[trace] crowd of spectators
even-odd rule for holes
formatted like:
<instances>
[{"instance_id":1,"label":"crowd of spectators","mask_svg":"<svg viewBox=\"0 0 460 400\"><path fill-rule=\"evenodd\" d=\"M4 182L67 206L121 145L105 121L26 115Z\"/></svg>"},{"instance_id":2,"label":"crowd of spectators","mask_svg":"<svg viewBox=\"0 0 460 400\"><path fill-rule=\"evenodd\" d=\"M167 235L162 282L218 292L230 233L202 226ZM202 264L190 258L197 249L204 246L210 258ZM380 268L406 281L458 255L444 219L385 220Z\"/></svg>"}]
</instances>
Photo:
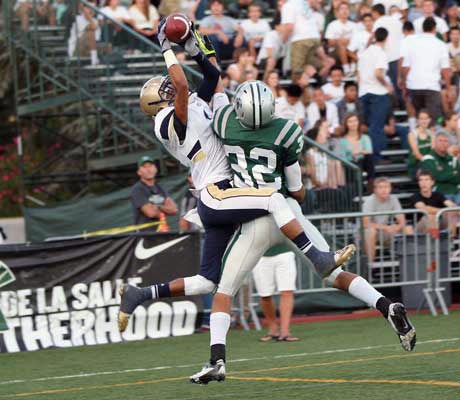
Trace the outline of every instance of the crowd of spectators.
<instances>
[{"instance_id":1,"label":"crowd of spectators","mask_svg":"<svg viewBox=\"0 0 460 400\"><path fill-rule=\"evenodd\" d=\"M365 172L368 193L372 193L376 167L389 162L385 155L389 137L399 135L403 147L410 151L407 159L408 175L416 182L418 172L427 170L432 173L435 188L456 204L460 203L458 159L460 155L459 93L460 43L460 13L458 5L453 1L415 0L411 5L405 0L331 0L180 0L107 0L103 3L89 0L101 13L80 3L77 15L70 19L68 50L69 56L79 55L90 57L92 65L100 62L99 43L106 40L115 46L120 43L126 52L143 51L128 41L125 31L108 19L104 15L128 26L155 43L159 19L172 12L185 12L203 34L207 34L215 45L221 66L223 81L228 89L234 90L238 84L249 79L263 79L275 94L277 115L294 120L304 129L305 134L337 156L356 164ZM317 149L308 153L306 148L302 161L305 182L315 190L345 186L343 175L331 160ZM66 0L31 2L27 0L18 0L16 8L24 30L28 29L28 18L35 3L39 16L47 17L50 24L65 23ZM405 111L407 116L401 120L401 111Z\"/></svg>"}]
</instances>

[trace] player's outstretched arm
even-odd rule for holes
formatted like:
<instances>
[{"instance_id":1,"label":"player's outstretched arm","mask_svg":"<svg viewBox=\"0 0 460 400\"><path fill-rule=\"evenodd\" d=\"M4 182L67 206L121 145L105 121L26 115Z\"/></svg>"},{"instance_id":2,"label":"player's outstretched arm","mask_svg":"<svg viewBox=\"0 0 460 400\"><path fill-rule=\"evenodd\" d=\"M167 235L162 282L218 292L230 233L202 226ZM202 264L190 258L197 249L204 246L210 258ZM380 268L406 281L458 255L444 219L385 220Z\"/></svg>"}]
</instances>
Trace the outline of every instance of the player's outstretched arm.
<instances>
[{"instance_id":1,"label":"player's outstretched arm","mask_svg":"<svg viewBox=\"0 0 460 400\"><path fill-rule=\"evenodd\" d=\"M165 18L160 23L158 30L158 38L166 64L168 69L168 73L171 79L171 81L176 93L174 106L175 110L175 117L186 127L188 115L188 97L189 89L187 80L183 70L178 61L171 47L171 45L165 34ZM183 132L185 136L185 128Z\"/></svg>"},{"instance_id":2,"label":"player's outstretched arm","mask_svg":"<svg viewBox=\"0 0 460 400\"><path fill-rule=\"evenodd\" d=\"M211 44L206 41L192 25L191 33L192 33L183 46L185 50L197 63L203 74L203 80L197 92L198 96L206 102L210 102L219 85L220 79L220 71L217 66L217 61L215 64L211 63L208 57L215 57L215 51Z\"/></svg>"}]
</instances>

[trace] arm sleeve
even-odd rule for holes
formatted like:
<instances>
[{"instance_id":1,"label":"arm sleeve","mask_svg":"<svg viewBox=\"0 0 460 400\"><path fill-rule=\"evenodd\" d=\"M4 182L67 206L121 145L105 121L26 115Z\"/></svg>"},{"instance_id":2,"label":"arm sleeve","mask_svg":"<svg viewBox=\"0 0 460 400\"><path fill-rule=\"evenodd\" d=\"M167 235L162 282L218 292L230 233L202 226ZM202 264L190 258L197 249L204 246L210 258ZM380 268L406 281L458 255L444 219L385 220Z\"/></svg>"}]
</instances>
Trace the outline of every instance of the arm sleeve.
<instances>
[{"instance_id":1,"label":"arm sleeve","mask_svg":"<svg viewBox=\"0 0 460 400\"><path fill-rule=\"evenodd\" d=\"M440 65L442 69L449 68L450 68L450 64L448 48L447 45L444 45L442 51L440 59Z\"/></svg>"},{"instance_id":2,"label":"arm sleeve","mask_svg":"<svg viewBox=\"0 0 460 400\"><path fill-rule=\"evenodd\" d=\"M391 196L392 207L395 212L396 211L402 210L402 208L401 204L399 200L396 196L392 195Z\"/></svg>"},{"instance_id":3,"label":"arm sleeve","mask_svg":"<svg viewBox=\"0 0 460 400\"><path fill-rule=\"evenodd\" d=\"M295 192L299 190L303 187L303 185L301 177L301 170L300 166L298 162L296 162L288 166L284 167L284 173L286 178L286 182L287 188L289 192Z\"/></svg>"},{"instance_id":4,"label":"arm sleeve","mask_svg":"<svg viewBox=\"0 0 460 400\"><path fill-rule=\"evenodd\" d=\"M362 208L362 212L365 213L370 213L374 212L372 205L371 196L364 201ZM371 218L372 220L372 217Z\"/></svg>"},{"instance_id":5,"label":"arm sleeve","mask_svg":"<svg viewBox=\"0 0 460 400\"><path fill-rule=\"evenodd\" d=\"M175 137L178 137L179 142L183 142L185 139L187 126L181 122L172 109L160 122L159 131L161 140L168 141Z\"/></svg>"}]
</instances>

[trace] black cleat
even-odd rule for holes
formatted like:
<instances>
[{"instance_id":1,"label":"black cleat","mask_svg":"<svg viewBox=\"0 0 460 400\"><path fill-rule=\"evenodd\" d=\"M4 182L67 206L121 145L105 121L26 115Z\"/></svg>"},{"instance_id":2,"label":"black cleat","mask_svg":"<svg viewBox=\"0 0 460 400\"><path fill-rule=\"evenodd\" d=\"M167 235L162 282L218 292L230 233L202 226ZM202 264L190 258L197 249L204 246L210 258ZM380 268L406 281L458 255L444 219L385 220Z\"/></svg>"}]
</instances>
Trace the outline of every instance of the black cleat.
<instances>
[{"instance_id":1,"label":"black cleat","mask_svg":"<svg viewBox=\"0 0 460 400\"><path fill-rule=\"evenodd\" d=\"M120 289L119 293L121 297L121 302L119 311L118 316L118 327L120 332L124 332L128 324L130 316L133 313L137 306L141 304L146 300L141 288L131 285L123 285Z\"/></svg>"},{"instance_id":2,"label":"black cleat","mask_svg":"<svg viewBox=\"0 0 460 400\"><path fill-rule=\"evenodd\" d=\"M200 384L207 384L212 381L216 381L220 382L225 380L225 364L223 360L218 360L215 365L207 364L203 367L201 371L189 377L191 383Z\"/></svg>"},{"instance_id":3,"label":"black cleat","mask_svg":"<svg viewBox=\"0 0 460 400\"><path fill-rule=\"evenodd\" d=\"M388 315L387 319L395 331L399 339L404 350L408 351L412 351L414 349L416 342L416 332L414 327L408 318L404 305L400 303L391 303L389 307Z\"/></svg>"}]
</instances>

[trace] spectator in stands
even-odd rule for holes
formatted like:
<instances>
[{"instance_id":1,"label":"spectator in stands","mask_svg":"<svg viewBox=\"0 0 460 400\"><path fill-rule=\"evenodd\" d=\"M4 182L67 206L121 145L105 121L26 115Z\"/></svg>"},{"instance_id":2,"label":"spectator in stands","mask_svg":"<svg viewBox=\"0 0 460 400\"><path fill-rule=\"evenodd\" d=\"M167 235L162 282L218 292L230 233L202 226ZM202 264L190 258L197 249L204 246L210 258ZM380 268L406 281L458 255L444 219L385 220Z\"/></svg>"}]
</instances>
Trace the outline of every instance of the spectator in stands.
<instances>
[{"instance_id":1,"label":"spectator in stands","mask_svg":"<svg viewBox=\"0 0 460 400\"><path fill-rule=\"evenodd\" d=\"M154 6L150 4L149 0L132 0L132 3L128 10L133 24L133 29L150 40L152 41L156 40L157 29L159 22L159 14L157 10Z\"/></svg>"},{"instance_id":2,"label":"spectator in stands","mask_svg":"<svg viewBox=\"0 0 460 400\"><path fill-rule=\"evenodd\" d=\"M392 7L396 7L399 9L403 16L406 16L409 8L407 0L373 0L373 5L382 4L384 7L384 15L385 13L389 15L390 15L390 10Z\"/></svg>"},{"instance_id":3,"label":"spectator in stands","mask_svg":"<svg viewBox=\"0 0 460 400\"><path fill-rule=\"evenodd\" d=\"M445 6L445 20L450 31L453 27L458 27L460 23L460 19L458 13L458 7L457 3L453 0L448 0Z\"/></svg>"},{"instance_id":4,"label":"spectator in stands","mask_svg":"<svg viewBox=\"0 0 460 400\"><path fill-rule=\"evenodd\" d=\"M372 157L373 150L371 141L368 135L362 133L360 120L357 114L353 113L350 113L345 116L343 124L343 137L339 140L338 151L342 158L343 158L358 165L367 175L368 191L372 191L372 185L375 174L375 169Z\"/></svg>"},{"instance_id":5,"label":"spectator in stands","mask_svg":"<svg viewBox=\"0 0 460 400\"><path fill-rule=\"evenodd\" d=\"M271 31L269 23L265 20L261 20L262 10L260 4L254 3L256 4L251 4L248 8L248 19L243 20L241 23L241 28L243 31L244 38L248 46L250 54L255 59L260 48L262 44L264 37Z\"/></svg>"},{"instance_id":6,"label":"spectator in stands","mask_svg":"<svg viewBox=\"0 0 460 400\"><path fill-rule=\"evenodd\" d=\"M429 17L433 18L435 22L435 32L439 33L442 37L444 41L447 41L447 34L449 29L445 20L439 17L435 13L435 8L436 6L433 0L424 0L422 8L423 8L423 16L416 19L413 22L416 34L420 34L428 32L423 27L425 20Z\"/></svg>"},{"instance_id":7,"label":"spectator in stands","mask_svg":"<svg viewBox=\"0 0 460 400\"><path fill-rule=\"evenodd\" d=\"M416 232L425 233L431 229L437 227L436 214L442 209L446 207L456 207L455 203L449 200L441 193L433 190L435 183L434 179L431 173L427 171L420 171L417 176L418 185L420 190L419 192L414 194L409 200L408 208L415 208L426 212L428 216L417 216L418 221L415 228ZM444 213L441 222L441 229L446 229L450 228L452 236L456 236L456 226L457 214L449 213Z\"/></svg>"},{"instance_id":8,"label":"spectator in stands","mask_svg":"<svg viewBox=\"0 0 460 400\"><path fill-rule=\"evenodd\" d=\"M252 5L256 4L260 6L261 13L264 14L268 7L266 3L260 0L255 1L253 0L231 0L227 5L227 10L230 17L237 19L243 19L249 17L250 9Z\"/></svg>"},{"instance_id":9,"label":"spectator in stands","mask_svg":"<svg viewBox=\"0 0 460 400\"><path fill-rule=\"evenodd\" d=\"M415 31L412 22L406 21L403 25L403 34L404 36L400 44L400 48L398 64L398 88L401 90L403 99L405 103L408 117L409 131L412 131L416 129L416 112L414 107L410 100L410 98L407 94L407 91L404 85L403 74L403 56L406 52L407 45L409 46L412 39L415 35Z\"/></svg>"},{"instance_id":10,"label":"spectator in stands","mask_svg":"<svg viewBox=\"0 0 460 400\"><path fill-rule=\"evenodd\" d=\"M453 71L458 74L460 71L460 26L456 26L451 28L449 34L449 38L448 49L451 62L451 67Z\"/></svg>"},{"instance_id":11,"label":"spectator in stands","mask_svg":"<svg viewBox=\"0 0 460 400\"><path fill-rule=\"evenodd\" d=\"M211 14L201 21L199 30L203 34L208 35L216 50L218 57L222 60L227 60L232 58L234 49L240 47L243 43L243 34L242 30L239 26L237 21L232 18L223 15L224 7L223 0L211 0L209 5Z\"/></svg>"},{"instance_id":12,"label":"spectator in stands","mask_svg":"<svg viewBox=\"0 0 460 400\"><path fill-rule=\"evenodd\" d=\"M276 103L282 98L284 94L283 92L284 92L281 88L280 84L279 75L277 71L270 71L266 77L265 82L271 90L275 99L275 109L276 107Z\"/></svg>"},{"instance_id":13,"label":"spectator in stands","mask_svg":"<svg viewBox=\"0 0 460 400\"><path fill-rule=\"evenodd\" d=\"M424 34L420 35L416 35L412 38L409 45L403 47L403 67L402 86L408 90L408 94L415 109L418 113L422 108L426 108L432 120L433 125L441 115L441 88L440 84L441 76L443 77L448 97L451 92L451 74L447 44L436 38L436 23L433 18L429 17L424 20L423 25Z\"/></svg>"},{"instance_id":14,"label":"spectator in stands","mask_svg":"<svg viewBox=\"0 0 460 400\"><path fill-rule=\"evenodd\" d=\"M373 26L374 22L371 14L367 13L362 16L361 19L363 29L356 29L353 34L349 44L347 48L349 57L355 64L358 60L359 54L363 51L370 45L373 38Z\"/></svg>"},{"instance_id":15,"label":"spectator in stands","mask_svg":"<svg viewBox=\"0 0 460 400\"><path fill-rule=\"evenodd\" d=\"M79 7L80 12L76 17L70 31L70 35L68 41L68 53L69 57L75 56L84 57L90 57L92 66L93 65L99 64L99 60L97 50L97 40L100 36L100 30L97 19L95 17L95 12L96 11L80 2ZM91 0L90 3L96 6L95 0Z\"/></svg>"},{"instance_id":16,"label":"spectator in stands","mask_svg":"<svg viewBox=\"0 0 460 400\"><path fill-rule=\"evenodd\" d=\"M325 95L327 101L331 101L336 105L344 96L344 85L343 80L343 68L337 65L331 68L329 78L330 82L329 82L322 86L322 89Z\"/></svg>"},{"instance_id":17,"label":"spectator in stands","mask_svg":"<svg viewBox=\"0 0 460 400\"><path fill-rule=\"evenodd\" d=\"M175 215L178 211L177 205L162 187L156 183L156 176L158 171L153 159L149 156L143 156L138 161L138 167L137 174L140 179L131 189L131 200L134 216L134 222L136 225L160 221L161 214L170 215ZM153 226L155 231L158 226Z\"/></svg>"},{"instance_id":18,"label":"spectator in stands","mask_svg":"<svg viewBox=\"0 0 460 400\"><path fill-rule=\"evenodd\" d=\"M416 129L410 132L408 138L410 149L408 160L408 172L410 177L415 178L423 158L426 154L430 153L432 146L434 143L434 135L432 129L430 129L430 125L431 121L429 113L425 110L422 109L418 114L418 125Z\"/></svg>"},{"instance_id":19,"label":"spectator in stands","mask_svg":"<svg viewBox=\"0 0 460 400\"><path fill-rule=\"evenodd\" d=\"M344 96L337 104L339 122L342 127L345 116L349 113L354 113L358 115L360 121L363 121L363 110L361 102L358 97L358 85L354 82L346 82L344 86Z\"/></svg>"},{"instance_id":20,"label":"spectator in stands","mask_svg":"<svg viewBox=\"0 0 460 400\"><path fill-rule=\"evenodd\" d=\"M300 100L302 93L302 89L298 85L292 84L285 88L285 95L278 99L275 103L275 115L279 117L288 119L296 122L301 127L303 127L305 122L305 110L304 106Z\"/></svg>"},{"instance_id":21,"label":"spectator in stands","mask_svg":"<svg viewBox=\"0 0 460 400\"><path fill-rule=\"evenodd\" d=\"M413 230L410 226L406 226L406 221L403 214L398 214L394 215L384 215L363 217L363 226L365 230L365 249L369 262L373 262L375 258L376 248L377 243L381 246L388 247L394 235L402 233L409 234L413 234ZM372 195L365 199L363 206L363 213L383 212L389 212L403 210L397 197L391 194L392 187L388 178L382 177L374 179L374 190Z\"/></svg>"},{"instance_id":22,"label":"spectator in stands","mask_svg":"<svg viewBox=\"0 0 460 400\"><path fill-rule=\"evenodd\" d=\"M337 213L337 206L340 202L342 192L340 189L345 186L345 176L342 164L339 160L334 159L317 147L312 146L303 155L304 166L301 168L307 190L304 211L308 213L320 210L327 212L331 212L334 207ZM325 119L321 119L316 122L313 128L307 132L307 136L319 145L336 153L336 140L330 138L329 125ZM328 204L332 200L334 204Z\"/></svg>"},{"instance_id":23,"label":"spectator in stands","mask_svg":"<svg viewBox=\"0 0 460 400\"><path fill-rule=\"evenodd\" d=\"M435 137L433 149L428 154L423 157L420 169L431 173L435 180L436 185L435 190L442 193L447 199L452 201L458 205L460 204L460 195L458 186L460 183L460 164L456 158L448 154L448 150L450 145L448 135L444 132L438 132Z\"/></svg>"},{"instance_id":24,"label":"spectator in stands","mask_svg":"<svg viewBox=\"0 0 460 400\"><path fill-rule=\"evenodd\" d=\"M131 42L128 34L124 30L107 19L106 20L101 14L99 17L99 22L103 30L103 39L105 43L110 43L114 46L122 46L127 45L130 49ZM106 0L105 5L101 10L103 14L121 23L132 25L134 25L128 10L125 6L120 5L120 0Z\"/></svg>"},{"instance_id":25,"label":"spectator in stands","mask_svg":"<svg viewBox=\"0 0 460 400\"><path fill-rule=\"evenodd\" d=\"M402 100L402 97L398 87L398 61L400 57L400 49L401 41L403 38L403 30L402 32L403 25L400 20L389 15L385 15L385 9L383 4L375 4L372 9L372 13L374 20L374 24L373 28L374 32L379 28L385 28L388 32L388 36L386 40L384 48L387 56L388 64L388 71L387 73L392 83L398 101Z\"/></svg>"},{"instance_id":26,"label":"spectator in stands","mask_svg":"<svg viewBox=\"0 0 460 400\"><path fill-rule=\"evenodd\" d=\"M410 7L407 16L407 20L413 23L413 22L419 18L423 17L424 13L423 12L423 4L424 0L414 0L414 3L412 7Z\"/></svg>"},{"instance_id":27,"label":"spectator in stands","mask_svg":"<svg viewBox=\"0 0 460 400\"><path fill-rule=\"evenodd\" d=\"M443 124L442 131L448 134L450 146L448 152L455 157L459 158L460 154L460 132L459 119L458 114L454 113L455 112L451 112L446 114L443 120Z\"/></svg>"},{"instance_id":28,"label":"spectator in stands","mask_svg":"<svg viewBox=\"0 0 460 400\"><path fill-rule=\"evenodd\" d=\"M375 43L362 52L358 62L359 80L359 95L363 105L363 113L365 122L369 129L369 134L371 138L374 155L374 162L379 161L381 151L386 147L386 139L384 131L385 124L391 111L391 104L389 94L393 89L386 77L386 73L388 69L388 63L387 56L384 50L385 43L388 36L388 31L384 28L378 28L375 32Z\"/></svg>"},{"instance_id":29,"label":"spectator in stands","mask_svg":"<svg viewBox=\"0 0 460 400\"><path fill-rule=\"evenodd\" d=\"M20 20L22 30L25 32L29 31L30 17L35 12L37 18L41 19L45 19L51 25L56 25L56 16L53 8L50 1L46 0L40 0L35 2L31 0L16 0L14 8L16 14ZM33 10L35 5L35 11Z\"/></svg>"},{"instance_id":30,"label":"spectator in stands","mask_svg":"<svg viewBox=\"0 0 460 400\"><path fill-rule=\"evenodd\" d=\"M253 276L257 293L259 294L261 307L266 321L268 325L268 334L259 339L263 342L268 342L273 340L289 342L299 341L300 338L290 335L290 323L294 306L294 292L296 288L296 275L297 275L295 255L287 246L279 245L268 250L253 269ZM278 325L276 318L276 308L273 299L276 289L280 294L279 308L280 322Z\"/></svg>"},{"instance_id":31,"label":"spectator in stands","mask_svg":"<svg viewBox=\"0 0 460 400\"><path fill-rule=\"evenodd\" d=\"M329 50L336 60L338 62L342 65L345 75L349 76L352 72L351 60L347 52L347 48L353 35L354 31L356 28L356 23L350 20L349 21L350 11L349 6L346 2L342 2L338 7L336 13L337 19L331 22L327 27L325 34Z\"/></svg>"},{"instance_id":32,"label":"spectator in stands","mask_svg":"<svg viewBox=\"0 0 460 400\"><path fill-rule=\"evenodd\" d=\"M258 71L255 65L254 57L251 56L248 49L244 47L236 48L234 52L233 58L236 62L229 65L226 71L229 76L231 80L230 86L234 88L239 84L247 80L252 80L257 79Z\"/></svg>"},{"instance_id":33,"label":"spectator in stands","mask_svg":"<svg viewBox=\"0 0 460 400\"><path fill-rule=\"evenodd\" d=\"M401 148L409 150L408 137L410 131L408 127L405 123L397 123L395 115L392 112L389 116L387 121L384 127L384 131L387 137L392 137L397 136L400 138ZM392 161L387 159L389 163Z\"/></svg>"},{"instance_id":34,"label":"spectator in stands","mask_svg":"<svg viewBox=\"0 0 460 400\"><path fill-rule=\"evenodd\" d=\"M321 61L317 54L321 47L320 36L320 32L313 12L307 0L287 0L281 8L281 21L283 28L283 41L290 43L291 65L291 71L294 78L294 74L302 74L305 65L311 65L317 68L321 68Z\"/></svg>"},{"instance_id":35,"label":"spectator in stands","mask_svg":"<svg viewBox=\"0 0 460 400\"><path fill-rule=\"evenodd\" d=\"M282 70L283 66L283 58L285 57L287 48L283 41L282 34L281 16L277 12L271 24L272 29L267 33L264 36L257 58L256 64L258 65L259 69L264 71L264 78L269 73L275 69Z\"/></svg>"},{"instance_id":36,"label":"spectator in stands","mask_svg":"<svg viewBox=\"0 0 460 400\"><path fill-rule=\"evenodd\" d=\"M334 103L327 101L324 93L320 87L313 88L312 102L308 106L306 111L308 128L312 128L318 120L322 119L326 119L329 124L330 134L337 134L340 130L337 107Z\"/></svg>"}]
</instances>

